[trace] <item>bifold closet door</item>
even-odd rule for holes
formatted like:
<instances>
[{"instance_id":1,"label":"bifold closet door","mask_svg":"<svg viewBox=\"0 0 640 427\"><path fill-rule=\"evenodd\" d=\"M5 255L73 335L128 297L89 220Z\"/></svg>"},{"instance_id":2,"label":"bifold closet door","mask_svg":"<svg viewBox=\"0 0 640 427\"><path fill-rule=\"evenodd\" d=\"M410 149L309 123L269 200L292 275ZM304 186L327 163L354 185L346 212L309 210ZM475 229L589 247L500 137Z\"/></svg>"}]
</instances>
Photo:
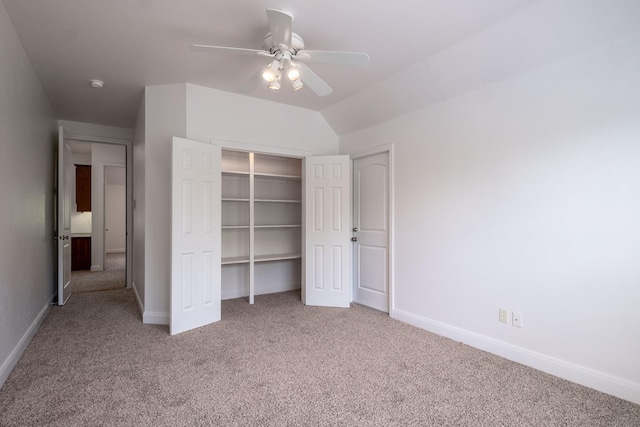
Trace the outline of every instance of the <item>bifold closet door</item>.
<instances>
[{"instance_id":1,"label":"bifold closet door","mask_svg":"<svg viewBox=\"0 0 640 427\"><path fill-rule=\"evenodd\" d=\"M340 307L349 307L351 300L351 287L352 283L351 266L352 253L351 246L351 162L349 156L306 157L303 162L304 175L303 210L304 227L303 262L303 277L302 294L303 302L308 305Z\"/></svg>"},{"instance_id":2,"label":"bifold closet door","mask_svg":"<svg viewBox=\"0 0 640 427\"><path fill-rule=\"evenodd\" d=\"M219 321L221 317L221 178L220 172L221 152L219 147L204 143L174 137L172 156L172 200L171 261L172 265L171 288L170 335L172 335Z\"/></svg>"}]
</instances>

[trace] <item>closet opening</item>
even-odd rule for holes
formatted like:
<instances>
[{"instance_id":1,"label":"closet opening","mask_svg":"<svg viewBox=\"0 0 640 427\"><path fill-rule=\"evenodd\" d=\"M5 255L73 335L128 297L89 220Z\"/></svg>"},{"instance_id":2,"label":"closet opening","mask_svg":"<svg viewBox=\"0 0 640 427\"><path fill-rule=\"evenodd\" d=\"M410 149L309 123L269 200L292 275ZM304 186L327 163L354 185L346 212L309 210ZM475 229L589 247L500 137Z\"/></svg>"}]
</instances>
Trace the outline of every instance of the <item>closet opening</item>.
<instances>
[{"instance_id":1,"label":"closet opening","mask_svg":"<svg viewBox=\"0 0 640 427\"><path fill-rule=\"evenodd\" d=\"M221 156L221 257L222 271L221 294L222 300L235 298L248 297L249 303L253 304L256 295L297 290L301 289L302 227L302 159L224 149Z\"/></svg>"}]
</instances>

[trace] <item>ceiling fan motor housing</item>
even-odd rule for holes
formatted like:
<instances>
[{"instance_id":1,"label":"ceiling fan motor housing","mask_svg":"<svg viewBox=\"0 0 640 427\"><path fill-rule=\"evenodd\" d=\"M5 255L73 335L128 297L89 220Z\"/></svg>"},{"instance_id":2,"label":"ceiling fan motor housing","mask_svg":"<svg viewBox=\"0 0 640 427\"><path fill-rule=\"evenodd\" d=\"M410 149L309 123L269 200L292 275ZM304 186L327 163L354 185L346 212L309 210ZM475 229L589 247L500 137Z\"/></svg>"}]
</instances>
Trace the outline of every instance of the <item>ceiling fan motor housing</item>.
<instances>
[{"instance_id":1,"label":"ceiling fan motor housing","mask_svg":"<svg viewBox=\"0 0 640 427\"><path fill-rule=\"evenodd\" d=\"M300 50L304 50L304 43L302 38L296 33L292 32L291 35L291 46L289 46L289 51L293 56ZM271 32L270 32L265 35L262 44L262 49L269 52L273 54L279 51L278 47L274 45L272 37Z\"/></svg>"}]
</instances>

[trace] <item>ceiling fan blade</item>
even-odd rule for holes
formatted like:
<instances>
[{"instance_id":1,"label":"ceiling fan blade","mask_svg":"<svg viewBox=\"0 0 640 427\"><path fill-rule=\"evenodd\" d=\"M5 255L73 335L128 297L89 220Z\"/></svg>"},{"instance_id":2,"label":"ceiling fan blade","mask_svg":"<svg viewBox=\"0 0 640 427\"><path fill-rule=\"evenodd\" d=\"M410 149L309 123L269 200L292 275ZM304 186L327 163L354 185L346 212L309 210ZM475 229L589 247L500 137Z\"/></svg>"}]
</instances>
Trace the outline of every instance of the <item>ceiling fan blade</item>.
<instances>
[{"instance_id":1,"label":"ceiling fan blade","mask_svg":"<svg viewBox=\"0 0 640 427\"><path fill-rule=\"evenodd\" d=\"M319 96L322 97L328 95L332 92L332 88L326 83L316 74L308 67L302 63L298 63L297 65L300 69L300 78L304 84L308 87Z\"/></svg>"},{"instance_id":2,"label":"ceiling fan blade","mask_svg":"<svg viewBox=\"0 0 640 427\"><path fill-rule=\"evenodd\" d=\"M344 65L359 66L363 67L367 66L370 62L368 54L359 52L322 51L320 50L299 50L294 58L295 59L305 60L311 62Z\"/></svg>"},{"instance_id":3,"label":"ceiling fan blade","mask_svg":"<svg viewBox=\"0 0 640 427\"><path fill-rule=\"evenodd\" d=\"M200 45L193 45L191 50L201 51L212 51L222 53L229 53L236 54L249 55L274 58L272 57L276 56L264 50L252 49L241 48L227 47L218 46Z\"/></svg>"},{"instance_id":4,"label":"ceiling fan blade","mask_svg":"<svg viewBox=\"0 0 640 427\"><path fill-rule=\"evenodd\" d=\"M267 9L266 11L269 23L270 30L273 42L275 47L279 47L280 43L290 48L291 44L293 15L289 11L274 9Z\"/></svg>"},{"instance_id":5,"label":"ceiling fan blade","mask_svg":"<svg viewBox=\"0 0 640 427\"><path fill-rule=\"evenodd\" d=\"M242 85L237 89L238 92L243 93L249 93L254 91L260 83L264 81L262 77L262 70L260 70L253 75Z\"/></svg>"}]
</instances>

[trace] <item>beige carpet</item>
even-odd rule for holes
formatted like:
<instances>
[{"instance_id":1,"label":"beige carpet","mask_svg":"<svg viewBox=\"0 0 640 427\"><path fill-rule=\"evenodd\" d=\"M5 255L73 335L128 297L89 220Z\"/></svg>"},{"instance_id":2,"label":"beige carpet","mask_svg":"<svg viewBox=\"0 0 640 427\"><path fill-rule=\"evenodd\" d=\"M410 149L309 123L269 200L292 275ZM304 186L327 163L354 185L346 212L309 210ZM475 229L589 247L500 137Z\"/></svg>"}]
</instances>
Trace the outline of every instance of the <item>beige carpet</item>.
<instances>
[{"instance_id":1,"label":"beige carpet","mask_svg":"<svg viewBox=\"0 0 640 427\"><path fill-rule=\"evenodd\" d=\"M433 426L456 425L479 426L640 426L640 406L591 390L390 319L382 314L359 306L348 309L306 307L300 303L299 293L292 292L256 297L256 304L250 307L244 299L224 301L222 322L171 337L166 326L143 325L131 290L79 293L66 306L53 308L0 392L0 426L191 426Z\"/></svg>"},{"instance_id":2,"label":"beige carpet","mask_svg":"<svg viewBox=\"0 0 640 427\"><path fill-rule=\"evenodd\" d=\"M78 293L100 291L125 288L126 282L126 253L107 253L105 259L105 268L103 271L93 272L87 270L71 271L71 281L70 285L72 295Z\"/></svg>"}]
</instances>

